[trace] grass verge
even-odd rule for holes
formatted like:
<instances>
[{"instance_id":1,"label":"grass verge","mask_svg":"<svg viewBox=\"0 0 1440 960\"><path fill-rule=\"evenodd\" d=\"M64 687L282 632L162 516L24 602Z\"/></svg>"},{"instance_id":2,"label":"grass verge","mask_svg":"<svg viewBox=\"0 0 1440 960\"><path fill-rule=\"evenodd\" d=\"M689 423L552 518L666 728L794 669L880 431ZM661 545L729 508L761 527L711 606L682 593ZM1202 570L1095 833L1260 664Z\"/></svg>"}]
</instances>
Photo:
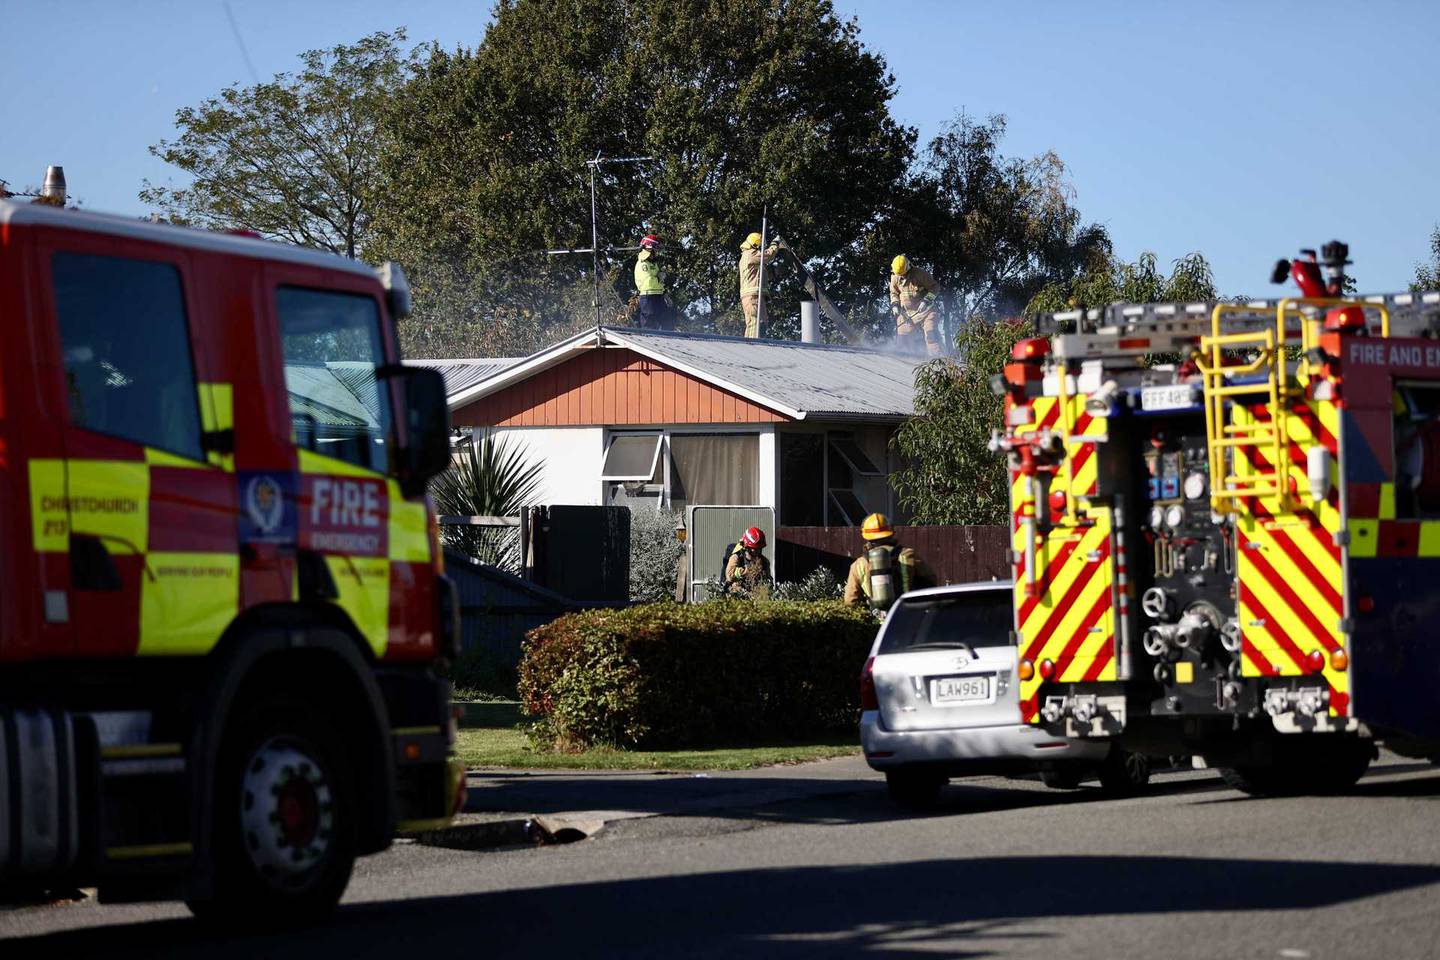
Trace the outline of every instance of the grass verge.
<instances>
[{"instance_id":1,"label":"grass verge","mask_svg":"<svg viewBox=\"0 0 1440 960\"><path fill-rule=\"evenodd\" d=\"M857 754L860 750L853 736L837 736L817 742L775 744L666 751L631 751L599 747L579 753L536 752L517 724L524 720L516 703L487 703L466 705L465 725L460 731L456 751L467 767L519 767L537 769L642 770L734 770L781 764L790 764Z\"/></svg>"}]
</instances>

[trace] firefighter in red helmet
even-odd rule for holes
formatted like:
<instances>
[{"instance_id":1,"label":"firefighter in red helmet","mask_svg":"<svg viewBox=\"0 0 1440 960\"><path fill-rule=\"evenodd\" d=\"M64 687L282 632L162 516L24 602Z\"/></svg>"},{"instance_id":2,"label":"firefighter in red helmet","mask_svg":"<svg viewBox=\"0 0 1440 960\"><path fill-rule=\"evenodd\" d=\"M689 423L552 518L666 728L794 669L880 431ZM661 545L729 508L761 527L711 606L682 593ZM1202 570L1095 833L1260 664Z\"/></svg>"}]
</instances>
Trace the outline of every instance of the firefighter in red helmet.
<instances>
[{"instance_id":1,"label":"firefighter in red helmet","mask_svg":"<svg viewBox=\"0 0 1440 960\"><path fill-rule=\"evenodd\" d=\"M768 595L771 583L771 566L763 551L766 545L765 533L759 527L750 527L742 535L739 541L731 548L726 562L724 574L724 589L727 596L761 596Z\"/></svg>"}]
</instances>

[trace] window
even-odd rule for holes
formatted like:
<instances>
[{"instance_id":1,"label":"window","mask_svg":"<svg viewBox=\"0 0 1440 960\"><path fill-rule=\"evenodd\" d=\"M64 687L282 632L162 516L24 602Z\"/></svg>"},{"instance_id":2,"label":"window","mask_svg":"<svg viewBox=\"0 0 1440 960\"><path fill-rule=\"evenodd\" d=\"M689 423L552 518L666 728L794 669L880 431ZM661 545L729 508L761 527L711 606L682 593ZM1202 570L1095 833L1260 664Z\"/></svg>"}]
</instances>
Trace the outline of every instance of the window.
<instances>
[{"instance_id":1,"label":"window","mask_svg":"<svg viewBox=\"0 0 1440 960\"><path fill-rule=\"evenodd\" d=\"M1414 383L1398 383L1395 388L1392 404L1394 415L1393 429L1395 464L1395 506L1397 519L1440 518L1440 388L1434 384Z\"/></svg>"},{"instance_id":2,"label":"window","mask_svg":"<svg viewBox=\"0 0 1440 960\"><path fill-rule=\"evenodd\" d=\"M823 526L826 490L824 484L824 437L817 433L795 433L783 432L779 434L780 480L780 524L790 526Z\"/></svg>"},{"instance_id":3,"label":"window","mask_svg":"<svg viewBox=\"0 0 1440 960\"><path fill-rule=\"evenodd\" d=\"M949 596L907 600L898 604L890 613L880 653L899 653L929 649L1009 646L1012 642L1011 631L1013 622L1010 590L985 589L968 591Z\"/></svg>"},{"instance_id":4,"label":"window","mask_svg":"<svg viewBox=\"0 0 1440 960\"><path fill-rule=\"evenodd\" d=\"M375 378L375 368L385 363L377 303L370 296L281 286L275 295L295 441L299 446L379 472L387 469L386 439L391 424L389 393Z\"/></svg>"},{"instance_id":5,"label":"window","mask_svg":"<svg viewBox=\"0 0 1440 960\"><path fill-rule=\"evenodd\" d=\"M866 477L880 476L884 474L862 450L851 435L831 433L829 437L832 465L836 457L843 459L845 464L855 474Z\"/></svg>"},{"instance_id":6,"label":"window","mask_svg":"<svg viewBox=\"0 0 1440 960\"><path fill-rule=\"evenodd\" d=\"M606 503L637 508L683 510L690 505L754 505L759 498L759 438L757 434L707 433L684 434L620 433L612 435L602 468Z\"/></svg>"},{"instance_id":7,"label":"window","mask_svg":"<svg viewBox=\"0 0 1440 960\"><path fill-rule=\"evenodd\" d=\"M754 434L701 433L697 434L672 434L669 439L670 467L669 503L672 510L682 510L691 505L752 505L757 503L759 495L759 437Z\"/></svg>"},{"instance_id":8,"label":"window","mask_svg":"<svg viewBox=\"0 0 1440 960\"><path fill-rule=\"evenodd\" d=\"M659 464L659 455L662 439L661 434L622 434L612 437L602 468L602 479L607 481L628 482L663 482L655 478Z\"/></svg>"},{"instance_id":9,"label":"window","mask_svg":"<svg viewBox=\"0 0 1440 960\"><path fill-rule=\"evenodd\" d=\"M65 252L57 252L52 259L52 272L71 422L78 426L197 460L203 460L197 391L179 270L169 263Z\"/></svg>"}]
</instances>

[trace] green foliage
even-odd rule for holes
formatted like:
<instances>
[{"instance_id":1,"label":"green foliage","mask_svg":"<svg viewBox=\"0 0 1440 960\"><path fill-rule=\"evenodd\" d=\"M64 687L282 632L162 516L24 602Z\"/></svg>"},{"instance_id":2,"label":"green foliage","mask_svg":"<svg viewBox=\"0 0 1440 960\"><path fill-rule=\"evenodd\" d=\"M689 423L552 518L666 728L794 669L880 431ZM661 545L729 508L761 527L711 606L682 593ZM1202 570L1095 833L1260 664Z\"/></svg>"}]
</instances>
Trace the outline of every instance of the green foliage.
<instances>
[{"instance_id":1,"label":"green foliage","mask_svg":"<svg viewBox=\"0 0 1440 960\"><path fill-rule=\"evenodd\" d=\"M777 583L771 594L773 600L808 602L839 599L843 591L843 584L829 568L820 565L800 581L788 581Z\"/></svg>"},{"instance_id":2,"label":"green foliage","mask_svg":"<svg viewBox=\"0 0 1440 960\"><path fill-rule=\"evenodd\" d=\"M631 555L630 560L630 596L632 601L646 603L673 599L677 583L678 567L685 548L683 543L674 536L679 515L671 512L641 508L630 510Z\"/></svg>"},{"instance_id":3,"label":"green foliage","mask_svg":"<svg viewBox=\"0 0 1440 960\"><path fill-rule=\"evenodd\" d=\"M888 263L890 253L902 250L928 266L946 291L946 310L955 328L976 314L1009 318L1046 283L1068 283L1092 260L1109 256L1110 242L1103 226L1082 224L1064 164L1053 151L1028 159L1006 157L1000 153L1007 118L997 114L981 122L961 112L929 143L887 223L873 237L882 246L869 252L871 257Z\"/></svg>"},{"instance_id":4,"label":"green foliage","mask_svg":"<svg viewBox=\"0 0 1440 960\"><path fill-rule=\"evenodd\" d=\"M1415 264L1415 278L1410 285L1410 291L1416 292L1440 290L1440 226L1436 226L1432 231L1429 242L1430 246L1430 262Z\"/></svg>"},{"instance_id":5,"label":"green foliage","mask_svg":"<svg viewBox=\"0 0 1440 960\"><path fill-rule=\"evenodd\" d=\"M482 650L466 650L443 671L454 684L454 700L514 700L518 675L515 667Z\"/></svg>"},{"instance_id":6,"label":"green foliage","mask_svg":"<svg viewBox=\"0 0 1440 960\"><path fill-rule=\"evenodd\" d=\"M1032 334L1028 322L994 321L976 317L962 327L957 338L958 360L939 359L923 365L916 374L915 415L900 426L894 441L905 465L891 479L902 503L920 524L992 524L1006 522L1009 485L1003 456L987 449L991 433L1001 426L1003 405L990 388L990 378L1001 371L1015 342Z\"/></svg>"},{"instance_id":7,"label":"green foliage","mask_svg":"<svg viewBox=\"0 0 1440 960\"><path fill-rule=\"evenodd\" d=\"M1200 253L1194 252L1173 262L1169 275L1161 273L1155 253L1145 251L1134 264L1119 261L1108 255L1092 259L1084 272L1069 282L1048 284L1031 299L1024 310L1027 315L1079 308L1093 309L1116 303L1194 302L1217 299L1211 267Z\"/></svg>"},{"instance_id":8,"label":"green foliage","mask_svg":"<svg viewBox=\"0 0 1440 960\"><path fill-rule=\"evenodd\" d=\"M303 69L296 75L281 73L269 82L247 87L231 86L195 107L185 107L176 112L177 139L151 146L150 153L190 175L190 184L182 187L145 183L139 199L163 211L170 220L219 229L236 228L256 231L266 237L319 248L353 257L368 240L381 183L377 145L378 117L391 92L404 80L407 59L400 49L405 31L377 32L355 43L301 54Z\"/></svg>"},{"instance_id":9,"label":"green foliage","mask_svg":"<svg viewBox=\"0 0 1440 960\"><path fill-rule=\"evenodd\" d=\"M588 159L650 155L653 162L602 167L598 195L601 246L632 246L645 231L661 235L670 295L694 326L739 330L737 262L740 241L759 225L767 203L772 225L800 248L829 283L842 290L883 277L882 264L858 256L857 239L882 215L912 156L914 132L895 123L887 108L896 87L881 58L861 44L857 24L837 18L829 0L689 0L661 9L631 0L503 0L477 49L431 50L385 119L381 154L388 188L374 252L404 261L416 282L417 315L429 349L460 355L524 351L592 319L588 255L545 257L544 248L590 246ZM796 314L794 283L774 290L774 316ZM606 266L627 276L633 253L616 253ZM602 292L608 322L619 305L608 286Z\"/></svg>"},{"instance_id":10,"label":"green foliage","mask_svg":"<svg viewBox=\"0 0 1440 960\"><path fill-rule=\"evenodd\" d=\"M858 714L858 676L877 628L867 610L834 602L804 603L774 601L765 603L659 604L571 613L527 634L518 688L527 714L538 718L536 741L567 750L602 744L628 748L772 742L778 737L797 739L852 727Z\"/></svg>"},{"instance_id":11,"label":"green foliage","mask_svg":"<svg viewBox=\"0 0 1440 960\"><path fill-rule=\"evenodd\" d=\"M528 462L521 450L512 447L507 440L486 433L477 442L465 444L463 453L454 459L448 469L431 482L431 492L438 514L458 516L515 516L535 499L542 477L542 464ZM514 570L519 566L516 538L513 530L446 524L440 527L445 544L481 562Z\"/></svg>"}]
</instances>

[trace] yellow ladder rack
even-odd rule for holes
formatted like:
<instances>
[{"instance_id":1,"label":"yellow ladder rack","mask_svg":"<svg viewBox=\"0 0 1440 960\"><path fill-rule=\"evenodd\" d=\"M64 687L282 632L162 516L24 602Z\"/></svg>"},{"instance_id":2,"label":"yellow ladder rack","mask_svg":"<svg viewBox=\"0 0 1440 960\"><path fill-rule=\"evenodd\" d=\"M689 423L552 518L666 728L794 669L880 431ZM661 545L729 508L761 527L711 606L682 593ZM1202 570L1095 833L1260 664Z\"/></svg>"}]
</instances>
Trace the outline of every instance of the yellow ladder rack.
<instances>
[{"instance_id":1,"label":"yellow ladder rack","mask_svg":"<svg viewBox=\"0 0 1440 960\"><path fill-rule=\"evenodd\" d=\"M1226 314L1253 314L1253 308L1243 305L1217 304L1212 311L1210 335L1201 337L1200 354L1196 359L1204 380L1204 404L1210 465L1212 509L1220 513L1238 513L1240 500L1250 497L1278 497L1284 510L1290 495L1287 480L1288 447L1287 416L1291 392L1286 373L1284 310L1278 311L1277 327L1237 333L1223 332ZM1243 397L1263 397L1269 416L1268 422L1234 422L1233 409L1227 414L1226 404ZM1246 448L1259 452L1265 461L1242 473L1235 468ZM1255 357L1245 362L1226 366L1224 353L1248 348L1258 351ZM1244 384L1235 380L1263 371L1264 377Z\"/></svg>"}]
</instances>

